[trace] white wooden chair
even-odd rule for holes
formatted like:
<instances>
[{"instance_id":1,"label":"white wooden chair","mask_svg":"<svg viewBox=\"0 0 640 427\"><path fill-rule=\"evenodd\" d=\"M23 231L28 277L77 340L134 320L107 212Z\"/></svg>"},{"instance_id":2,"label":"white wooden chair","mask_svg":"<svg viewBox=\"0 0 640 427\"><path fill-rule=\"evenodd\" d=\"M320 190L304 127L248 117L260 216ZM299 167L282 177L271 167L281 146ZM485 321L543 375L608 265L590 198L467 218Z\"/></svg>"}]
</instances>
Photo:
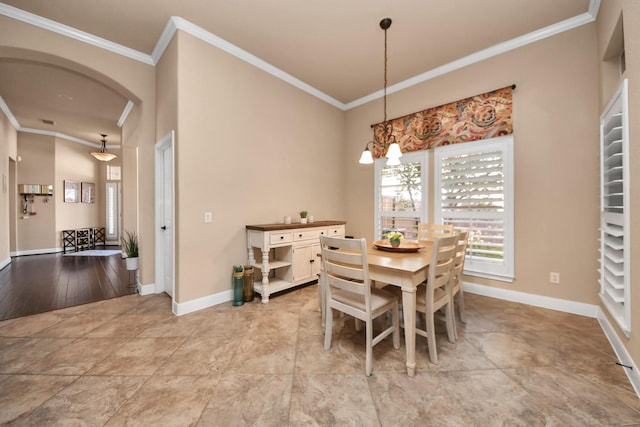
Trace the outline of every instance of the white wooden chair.
<instances>
[{"instance_id":1,"label":"white wooden chair","mask_svg":"<svg viewBox=\"0 0 640 427\"><path fill-rule=\"evenodd\" d=\"M418 223L418 241L426 241L430 242L434 241L438 237L448 236L454 234L454 228L453 224L436 224Z\"/></svg>"},{"instance_id":2,"label":"white wooden chair","mask_svg":"<svg viewBox=\"0 0 640 427\"><path fill-rule=\"evenodd\" d=\"M331 346L333 324L341 324L347 317L341 316L334 322L333 317L333 309L337 310L364 322L366 331L366 361L365 372L367 376L371 375L372 369L372 348L388 335L393 334L393 348L399 349L399 332L398 297L382 289L372 288L368 268L366 239L349 239L320 236L324 279L325 317L325 350L329 350ZM391 326L387 327L374 338L373 334L373 319L384 315L391 311Z\"/></svg>"},{"instance_id":3,"label":"white wooden chair","mask_svg":"<svg viewBox=\"0 0 640 427\"><path fill-rule=\"evenodd\" d=\"M429 356L432 363L437 364L438 360L436 347L435 324L435 313L444 308L448 338L450 342L455 342L455 321L453 317L453 305L451 287L451 280L454 263L454 257L458 238L457 234L451 236L435 238L432 248L432 254L427 281L419 286L416 292L416 311L425 315L425 329L416 328L416 334L427 338L429 351Z\"/></svg>"},{"instance_id":4,"label":"white wooden chair","mask_svg":"<svg viewBox=\"0 0 640 427\"><path fill-rule=\"evenodd\" d=\"M455 325L455 307L458 308L459 315L461 323L466 323L464 307L464 294L462 280L462 275L464 268L464 264L468 239L468 232L464 231L458 234L458 241L456 245L451 283L451 287L453 303L454 323ZM455 331L456 340L458 339L456 326Z\"/></svg>"}]
</instances>

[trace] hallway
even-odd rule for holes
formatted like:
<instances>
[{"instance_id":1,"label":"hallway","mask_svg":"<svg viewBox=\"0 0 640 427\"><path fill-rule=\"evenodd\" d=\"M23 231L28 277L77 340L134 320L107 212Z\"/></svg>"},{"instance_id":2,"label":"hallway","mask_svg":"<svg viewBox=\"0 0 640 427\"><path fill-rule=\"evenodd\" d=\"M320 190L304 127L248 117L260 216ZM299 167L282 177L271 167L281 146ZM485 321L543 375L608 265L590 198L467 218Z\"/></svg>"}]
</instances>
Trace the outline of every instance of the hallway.
<instances>
[{"instance_id":1,"label":"hallway","mask_svg":"<svg viewBox=\"0 0 640 427\"><path fill-rule=\"evenodd\" d=\"M15 318L103 300L135 293L135 287L128 285L135 282L134 272L128 272L120 255L100 256L83 256L58 253L15 257L9 265L0 271L0 320Z\"/></svg>"}]
</instances>

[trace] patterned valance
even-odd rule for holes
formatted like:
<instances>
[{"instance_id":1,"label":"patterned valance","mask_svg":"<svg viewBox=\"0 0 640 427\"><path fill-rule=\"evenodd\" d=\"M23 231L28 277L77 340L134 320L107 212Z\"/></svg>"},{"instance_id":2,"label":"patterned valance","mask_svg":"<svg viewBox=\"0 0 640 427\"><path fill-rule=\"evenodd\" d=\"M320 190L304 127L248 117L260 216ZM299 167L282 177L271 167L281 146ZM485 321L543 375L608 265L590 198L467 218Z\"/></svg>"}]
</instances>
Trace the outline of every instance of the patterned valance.
<instances>
[{"instance_id":1,"label":"patterned valance","mask_svg":"<svg viewBox=\"0 0 640 427\"><path fill-rule=\"evenodd\" d=\"M390 120L391 130L403 153L434 148L440 146L491 138L512 133L512 97L513 85L503 88L440 106L428 109ZM379 123L372 126L375 140L381 142L384 131L384 123ZM380 157L384 154L382 144L375 144L373 152L374 157Z\"/></svg>"}]
</instances>

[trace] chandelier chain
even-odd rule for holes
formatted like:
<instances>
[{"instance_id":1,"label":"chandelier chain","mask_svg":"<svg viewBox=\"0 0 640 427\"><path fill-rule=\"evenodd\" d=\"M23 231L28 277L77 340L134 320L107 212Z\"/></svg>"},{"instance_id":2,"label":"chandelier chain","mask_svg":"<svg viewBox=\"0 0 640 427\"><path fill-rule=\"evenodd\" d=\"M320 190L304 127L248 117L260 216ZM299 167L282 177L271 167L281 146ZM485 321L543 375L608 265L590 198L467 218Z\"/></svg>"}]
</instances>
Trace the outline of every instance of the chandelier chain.
<instances>
[{"instance_id":1,"label":"chandelier chain","mask_svg":"<svg viewBox=\"0 0 640 427\"><path fill-rule=\"evenodd\" d=\"M383 98L384 110L384 122L386 128L387 116L387 29L384 29L384 94Z\"/></svg>"}]
</instances>

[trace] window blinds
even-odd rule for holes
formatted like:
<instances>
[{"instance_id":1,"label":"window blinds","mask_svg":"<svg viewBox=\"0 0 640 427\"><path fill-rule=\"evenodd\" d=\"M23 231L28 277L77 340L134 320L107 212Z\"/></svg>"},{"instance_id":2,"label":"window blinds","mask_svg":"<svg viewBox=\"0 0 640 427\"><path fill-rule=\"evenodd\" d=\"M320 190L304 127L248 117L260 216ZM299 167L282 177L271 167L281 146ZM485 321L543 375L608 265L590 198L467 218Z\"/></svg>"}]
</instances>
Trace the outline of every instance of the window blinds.
<instances>
[{"instance_id":1,"label":"window blinds","mask_svg":"<svg viewBox=\"0 0 640 427\"><path fill-rule=\"evenodd\" d=\"M435 156L436 180L436 204L435 208L437 223L452 223L456 229L468 230L470 234L465 265L465 270L502 278L513 279L513 211L511 136L482 142L454 145L437 149Z\"/></svg>"},{"instance_id":2,"label":"window blinds","mask_svg":"<svg viewBox=\"0 0 640 427\"><path fill-rule=\"evenodd\" d=\"M626 335L630 335L630 255L628 230L629 218L629 209L628 144L629 140L628 129L627 80L624 81L602 114L600 121L601 159L601 190L600 259L600 297L604 305Z\"/></svg>"}]
</instances>

